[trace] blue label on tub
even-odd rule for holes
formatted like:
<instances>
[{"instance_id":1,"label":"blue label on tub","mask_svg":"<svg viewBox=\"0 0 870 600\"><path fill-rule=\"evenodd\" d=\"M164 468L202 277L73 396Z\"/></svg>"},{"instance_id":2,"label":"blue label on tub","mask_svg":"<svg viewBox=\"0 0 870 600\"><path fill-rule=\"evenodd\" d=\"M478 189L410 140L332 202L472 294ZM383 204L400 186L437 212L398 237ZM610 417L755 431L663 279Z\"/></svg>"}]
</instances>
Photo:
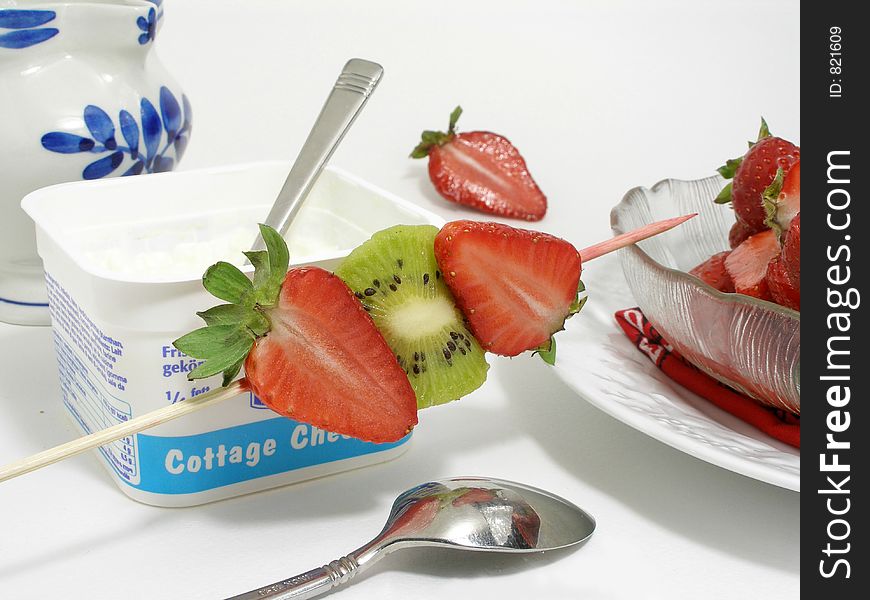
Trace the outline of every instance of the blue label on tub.
<instances>
[{"instance_id":1,"label":"blue label on tub","mask_svg":"<svg viewBox=\"0 0 870 600\"><path fill-rule=\"evenodd\" d=\"M129 436L101 446L100 450L108 464L122 481L134 488L158 494L183 494L200 492L258 478L391 449L407 441L408 436L393 444L374 444L331 433L282 417L273 418L196 435L167 437L144 434ZM133 419L133 406L123 398L131 384L124 359L130 351L125 340L104 331L60 284L47 272L46 277L61 391L65 405L84 433L91 433ZM182 401L184 397L180 391L170 388L164 391L168 402ZM249 393L246 401L252 409L268 409L259 399ZM164 358L176 349L163 345L161 352ZM169 377L178 371L163 366ZM192 391L190 397L208 390L199 388Z\"/></svg>"},{"instance_id":2,"label":"blue label on tub","mask_svg":"<svg viewBox=\"0 0 870 600\"><path fill-rule=\"evenodd\" d=\"M261 477L390 449L405 443L410 435L397 442L388 444L375 444L332 433L282 417L267 420L196 435L168 437L137 434L137 447L139 483L134 483L122 475L122 480L139 490L165 494L182 494L199 492Z\"/></svg>"}]
</instances>

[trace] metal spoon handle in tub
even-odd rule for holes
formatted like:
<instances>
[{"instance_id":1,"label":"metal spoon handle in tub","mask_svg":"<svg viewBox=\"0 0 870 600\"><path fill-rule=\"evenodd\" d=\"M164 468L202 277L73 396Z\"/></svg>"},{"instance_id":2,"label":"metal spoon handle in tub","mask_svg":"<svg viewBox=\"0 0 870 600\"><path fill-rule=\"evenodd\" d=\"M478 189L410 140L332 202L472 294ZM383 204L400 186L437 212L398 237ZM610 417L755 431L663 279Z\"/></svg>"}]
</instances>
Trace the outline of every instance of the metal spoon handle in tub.
<instances>
[{"instance_id":1,"label":"metal spoon handle in tub","mask_svg":"<svg viewBox=\"0 0 870 600\"><path fill-rule=\"evenodd\" d=\"M351 59L345 65L322 109L284 183L265 222L284 235L325 165L378 84L383 74L383 67L373 62L361 59ZM252 250L264 250L263 238L258 235Z\"/></svg>"},{"instance_id":2,"label":"metal spoon handle in tub","mask_svg":"<svg viewBox=\"0 0 870 600\"><path fill-rule=\"evenodd\" d=\"M384 556L396 550L414 547L438 547L492 552L531 553L570 547L587 540L595 530L595 520L587 513L569 501L548 492L517 483L492 479L466 477L427 482L402 493L395 501L383 531L369 543L345 556L322 567L231 598L226 600L297 600L314 598L345 582Z\"/></svg>"}]
</instances>

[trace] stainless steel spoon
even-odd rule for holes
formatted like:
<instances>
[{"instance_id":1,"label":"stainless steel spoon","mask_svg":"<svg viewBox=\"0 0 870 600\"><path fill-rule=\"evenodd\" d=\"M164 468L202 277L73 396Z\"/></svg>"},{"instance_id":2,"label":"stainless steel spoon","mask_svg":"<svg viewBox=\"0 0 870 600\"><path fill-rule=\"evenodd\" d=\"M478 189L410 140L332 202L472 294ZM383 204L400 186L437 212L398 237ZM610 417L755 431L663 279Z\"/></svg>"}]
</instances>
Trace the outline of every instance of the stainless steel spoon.
<instances>
[{"instance_id":1,"label":"stainless steel spoon","mask_svg":"<svg viewBox=\"0 0 870 600\"><path fill-rule=\"evenodd\" d=\"M429 546L496 552L536 552L567 547L586 541L595 531L595 520L583 510L566 500L547 492L517 483L483 478L456 478L421 484L401 494L394 503L389 517L381 533L369 543L341 558L319 568L231 598L226 600L250 600L261 599L284 600L313 598L348 580L391 552L406 548Z\"/></svg>"},{"instance_id":2,"label":"stainless steel spoon","mask_svg":"<svg viewBox=\"0 0 870 600\"><path fill-rule=\"evenodd\" d=\"M265 222L284 236L326 163L377 86L383 74L383 69L379 64L361 59L351 59L346 63L294 163L281 189ZM251 250L265 249L262 237L258 235Z\"/></svg>"}]
</instances>

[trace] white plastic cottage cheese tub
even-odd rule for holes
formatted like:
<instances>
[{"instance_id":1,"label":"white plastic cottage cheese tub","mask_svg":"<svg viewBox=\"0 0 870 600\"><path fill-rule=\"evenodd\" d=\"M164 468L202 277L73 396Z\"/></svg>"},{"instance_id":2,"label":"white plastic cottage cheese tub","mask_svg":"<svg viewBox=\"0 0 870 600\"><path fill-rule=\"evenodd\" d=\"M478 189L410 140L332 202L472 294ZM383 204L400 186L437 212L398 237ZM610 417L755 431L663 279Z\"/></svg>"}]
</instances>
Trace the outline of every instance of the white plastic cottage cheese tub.
<instances>
[{"instance_id":1,"label":"white plastic cottage cheese tub","mask_svg":"<svg viewBox=\"0 0 870 600\"><path fill-rule=\"evenodd\" d=\"M241 261L282 184L289 168L283 161L95 182L64 184L35 191L21 205L36 223L38 252L44 261L63 401L83 433L98 430L219 386L219 377L189 383L185 374L197 363L170 345L175 338L202 325L195 313L219 302L203 290L200 277L206 266L218 260ZM405 450L409 436L394 444L375 445L325 432L276 415L249 393L101 448L102 461L124 492L138 501L161 506L195 505L389 460ZM337 169L326 169L287 235L292 265L313 264L332 270L348 252L378 230L396 224L442 224L442 219Z\"/></svg>"}]
</instances>

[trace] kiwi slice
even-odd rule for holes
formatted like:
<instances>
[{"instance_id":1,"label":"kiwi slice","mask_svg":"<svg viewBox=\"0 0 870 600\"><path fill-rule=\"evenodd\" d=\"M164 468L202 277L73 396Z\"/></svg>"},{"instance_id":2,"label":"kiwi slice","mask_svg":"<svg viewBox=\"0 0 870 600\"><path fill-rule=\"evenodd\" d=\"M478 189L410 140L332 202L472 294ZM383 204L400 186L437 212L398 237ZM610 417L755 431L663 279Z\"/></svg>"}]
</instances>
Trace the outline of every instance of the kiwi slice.
<instances>
[{"instance_id":1,"label":"kiwi slice","mask_svg":"<svg viewBox=\"0 0 870 600\"><path fill-rule=\"evenodd\" d=\"M351 252L335 273L348 284L369 313L408 376L417 397L418 408L425 408L455 400L473 391L484 383L489 366L484 358L484 352L468 329L451 293L443 281L434 256L434 239L439 230L433 226L414 226L400 225L376 233L366 242Z\"/></svg>"}]
</instances>

